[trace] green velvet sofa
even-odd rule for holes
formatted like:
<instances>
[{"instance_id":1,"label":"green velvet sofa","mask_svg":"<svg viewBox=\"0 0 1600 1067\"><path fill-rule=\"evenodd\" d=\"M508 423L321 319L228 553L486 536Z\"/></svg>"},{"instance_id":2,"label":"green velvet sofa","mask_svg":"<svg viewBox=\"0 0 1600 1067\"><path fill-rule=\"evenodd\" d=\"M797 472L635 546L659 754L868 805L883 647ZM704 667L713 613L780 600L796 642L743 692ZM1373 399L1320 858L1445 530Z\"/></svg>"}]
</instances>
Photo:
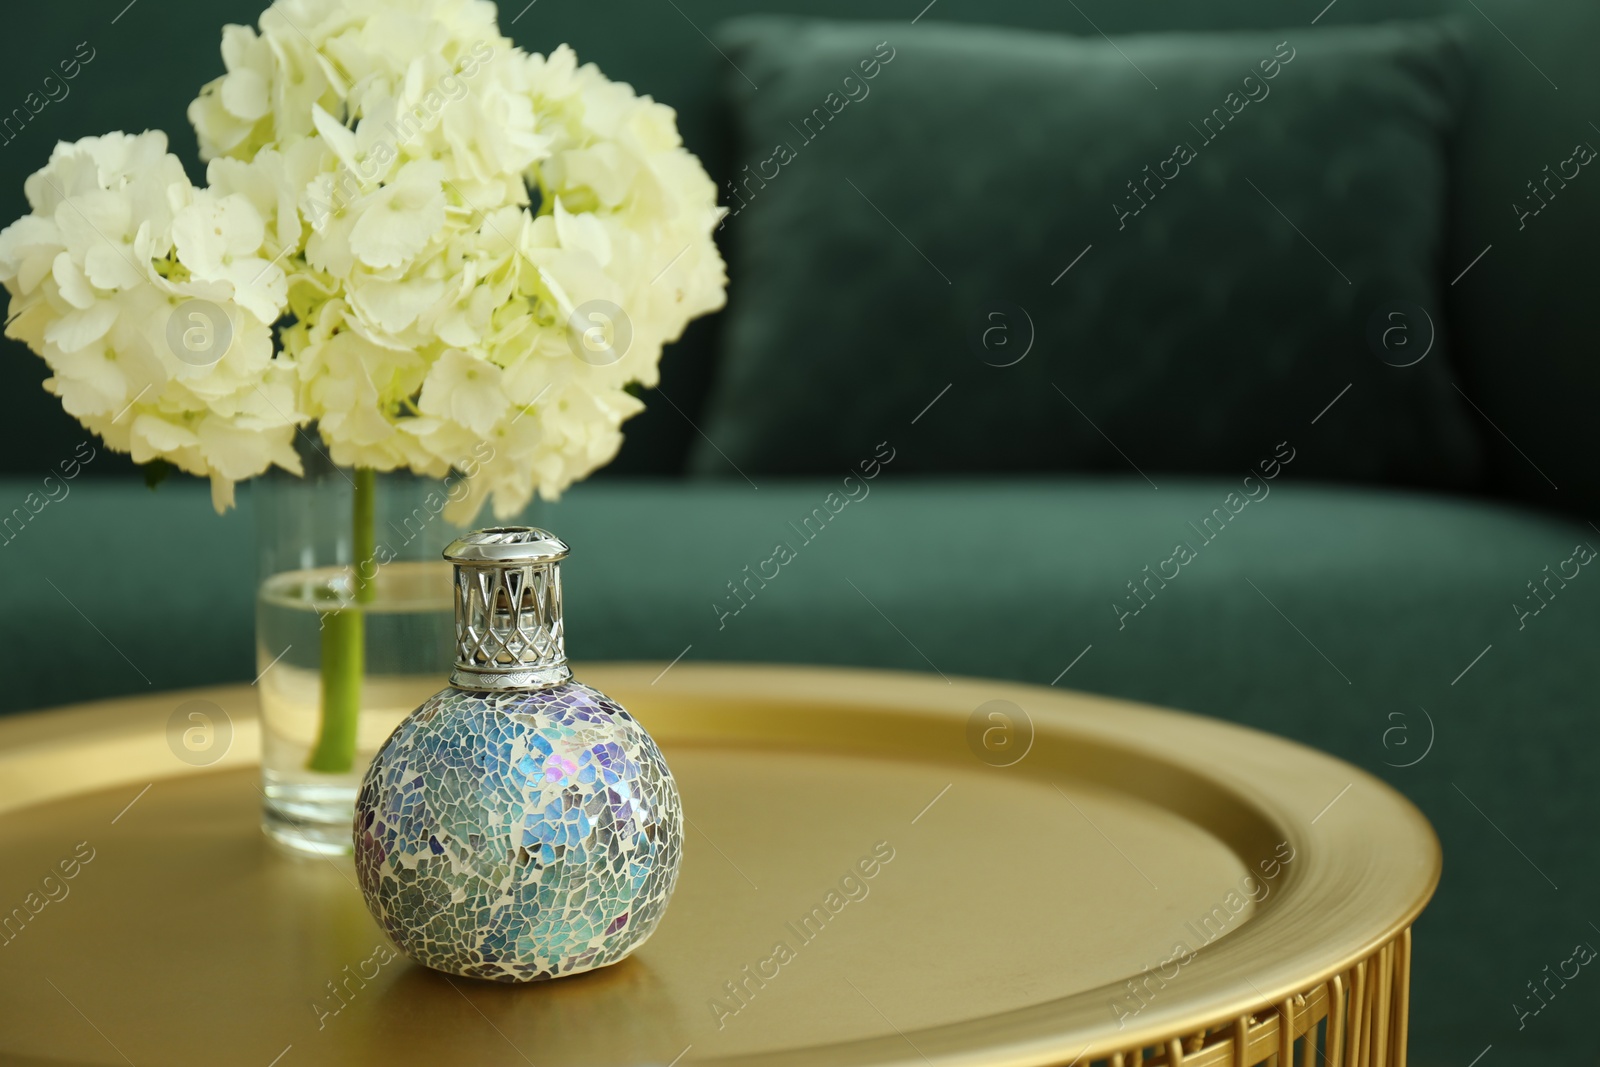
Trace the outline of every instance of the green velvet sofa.
<instances>
[{"instance_id":1,"label":"green velvet sofa","mask_svg":"<svg viewBox=\"0 0 1600 1067\"><path fill-rule=\"evenodd\" d=\"M1582 979L1531 1014L1527 986L1581 942L1598 940L1600 856L1589 855L1600 807L1585 770L1599 740L1594 651L1600 644L1600 579L1587 576L1600 500L1593 321L1600 191L1576 179L1545 220L1522 217L1528 183L1581 139L1600 141L1599 9L1537 0L1321 0L1051 4L1044 0L864 2L546 0L504 5L501 24L530 49L570 41L581 56L678 108L685 139L721 181L746 162L734 138L719 24L752 10L926 24L985 23L1079 35L1353 26L1388 18L1456 15L1470 69L1449 151L1444 237L1434 268L1452 381L1464 398L1480 461L1448 491L1391 480L1317 478L1289 466L1263 495L1208 529L1180 577L1149 585L1181 527L1203 523L1240 484L1242 470L1131 470L1115 461L1041 470L928 463L940 426L913 397L882 435L895 457L803 539L789 533L842 488L838 474L703 464L700 426L732 352L717 317L694 325L663 361L664 404L651 397L613 468L531 515L578 547L567 567L568 641L575 658L818 662L997 677L1106 693L1238 721L1319 747L1379 774L1416 802L1438 828L1447 861L1439 895L1417 926L1410 1059L1423 1065L1519 1063L1590 1055ZM152 493L124 459L97 450L39 387L43 363L9 341L0 364L0 513L49 497L6 530L0 549L0 713L118 694L252 678L253 495L219 519L201 485L175 477ZM258 0L166 0L127 9L117 1L11 12L0 101L23 101L53 64L86 41L93 54L65 96L6 128L0 160L0 216L20 215L22 178L42 163L54 139L161 125L184 158L195 156L181 113L198 82L217 70L217 26L256 18ZM898 388L865 357L894 339L838 337L862 349L862 390ZM1283 417L1297 443L1331 431L1314 406ZM746 585L784 538L798 548L772 579ZM734 258L731 301L759 281ZM80 476L45 484L67 462Z\"/></svg>"}]
</instances>

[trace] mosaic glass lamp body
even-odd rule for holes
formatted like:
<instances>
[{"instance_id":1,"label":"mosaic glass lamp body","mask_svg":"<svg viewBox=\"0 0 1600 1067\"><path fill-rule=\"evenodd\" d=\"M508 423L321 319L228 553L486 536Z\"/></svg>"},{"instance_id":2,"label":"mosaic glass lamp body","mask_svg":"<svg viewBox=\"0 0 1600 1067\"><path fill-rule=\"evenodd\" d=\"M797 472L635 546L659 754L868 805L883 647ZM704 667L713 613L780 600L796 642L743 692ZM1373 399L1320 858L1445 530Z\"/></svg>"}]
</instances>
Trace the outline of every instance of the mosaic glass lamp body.
<instances>
[{"instance_id":1,"label":"mosaic glass lamp body","mask_svg":"<svg viewBox=\"0 0 1600 1067\"><path fill-rule=\"evenodd\" d=\"M619 703L573 680L565 659L559 565L568 548L545 531L517 526L479 531L451 544L444 554L455 566L458 658L450 687L433 696L401 723L375 756L358 796L354 828L356 868L368 908L397 944L418 963L452 974L514 983L579 973L618 962L651 936L675 886L681 857L682 813L676 785L654 741Z\"/></svg>"}]
</instances>

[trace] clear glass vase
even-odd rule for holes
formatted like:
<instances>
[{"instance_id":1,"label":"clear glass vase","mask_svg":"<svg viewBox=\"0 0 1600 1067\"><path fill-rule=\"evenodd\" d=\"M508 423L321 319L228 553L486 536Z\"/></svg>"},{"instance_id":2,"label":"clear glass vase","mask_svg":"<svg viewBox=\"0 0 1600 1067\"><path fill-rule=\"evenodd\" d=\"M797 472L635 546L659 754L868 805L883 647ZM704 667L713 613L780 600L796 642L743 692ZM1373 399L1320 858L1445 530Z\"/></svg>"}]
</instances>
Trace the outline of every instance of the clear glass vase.
<instances>
[{"instance_id":1,"label":"clear glass vase","mask_svg":"<svg viewBox=\"0 0 1600 1067\"><path fill-rule=\"evenodd\" d=\"M251 483L258 519L259 583L256 604L256 648L262 739L263 829L270 838L296 851L328 855L349 852L355 798L363 775L379 745L423 697L436 690L452 665L454 629L451 570L440 553L462 531L443 518L452 483L410 475L339 468L311 449L303 478L276 471Z\"/></svg>"}]
</instances>

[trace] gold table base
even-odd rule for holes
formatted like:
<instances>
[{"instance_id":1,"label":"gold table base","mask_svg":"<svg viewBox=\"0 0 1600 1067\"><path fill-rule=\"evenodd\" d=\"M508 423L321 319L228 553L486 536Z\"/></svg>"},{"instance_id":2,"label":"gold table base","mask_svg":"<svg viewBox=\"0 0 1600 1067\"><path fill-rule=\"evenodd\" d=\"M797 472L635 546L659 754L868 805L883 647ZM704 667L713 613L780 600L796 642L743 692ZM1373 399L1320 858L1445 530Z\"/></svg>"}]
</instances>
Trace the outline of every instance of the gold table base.
<instances>
[{"instance_id":1,"label":"gold table base","mask_svg":"<svg viewBox=\"0 0 1600 1067\"><path fill-rule=\"evenodd\" d=\"M1227 1023L1094 1061L1116 1067L1356 1067L1405 1067L1408 1030L1411 933L1409 929L1348 971L1262 1011L1239 1016Z\"/></svg>"}]
</instances>

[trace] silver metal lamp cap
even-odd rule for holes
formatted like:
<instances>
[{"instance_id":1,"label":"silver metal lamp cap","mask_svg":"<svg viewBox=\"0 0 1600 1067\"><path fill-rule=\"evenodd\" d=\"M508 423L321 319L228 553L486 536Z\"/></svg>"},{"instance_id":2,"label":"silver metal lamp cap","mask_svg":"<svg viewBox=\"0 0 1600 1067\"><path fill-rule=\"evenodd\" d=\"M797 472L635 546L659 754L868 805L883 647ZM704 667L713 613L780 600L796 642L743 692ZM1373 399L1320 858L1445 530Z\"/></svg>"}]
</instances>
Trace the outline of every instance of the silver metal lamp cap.
<instances>
[{"instance_id":1,"label":"silver metal lamp cap","mask_svg":"<svg viewBox=\"0 0 1600 1067\"><path fill-rule=\"evenodd\" d=\"M451 543L442 555L454 565L457 654L450 684L466 690L539 690L568 682L572 676L565 653L559 561L568 556L568 545L546 531L531 527L497 527L475 531Z\"/></svg>"}]
</instances>

